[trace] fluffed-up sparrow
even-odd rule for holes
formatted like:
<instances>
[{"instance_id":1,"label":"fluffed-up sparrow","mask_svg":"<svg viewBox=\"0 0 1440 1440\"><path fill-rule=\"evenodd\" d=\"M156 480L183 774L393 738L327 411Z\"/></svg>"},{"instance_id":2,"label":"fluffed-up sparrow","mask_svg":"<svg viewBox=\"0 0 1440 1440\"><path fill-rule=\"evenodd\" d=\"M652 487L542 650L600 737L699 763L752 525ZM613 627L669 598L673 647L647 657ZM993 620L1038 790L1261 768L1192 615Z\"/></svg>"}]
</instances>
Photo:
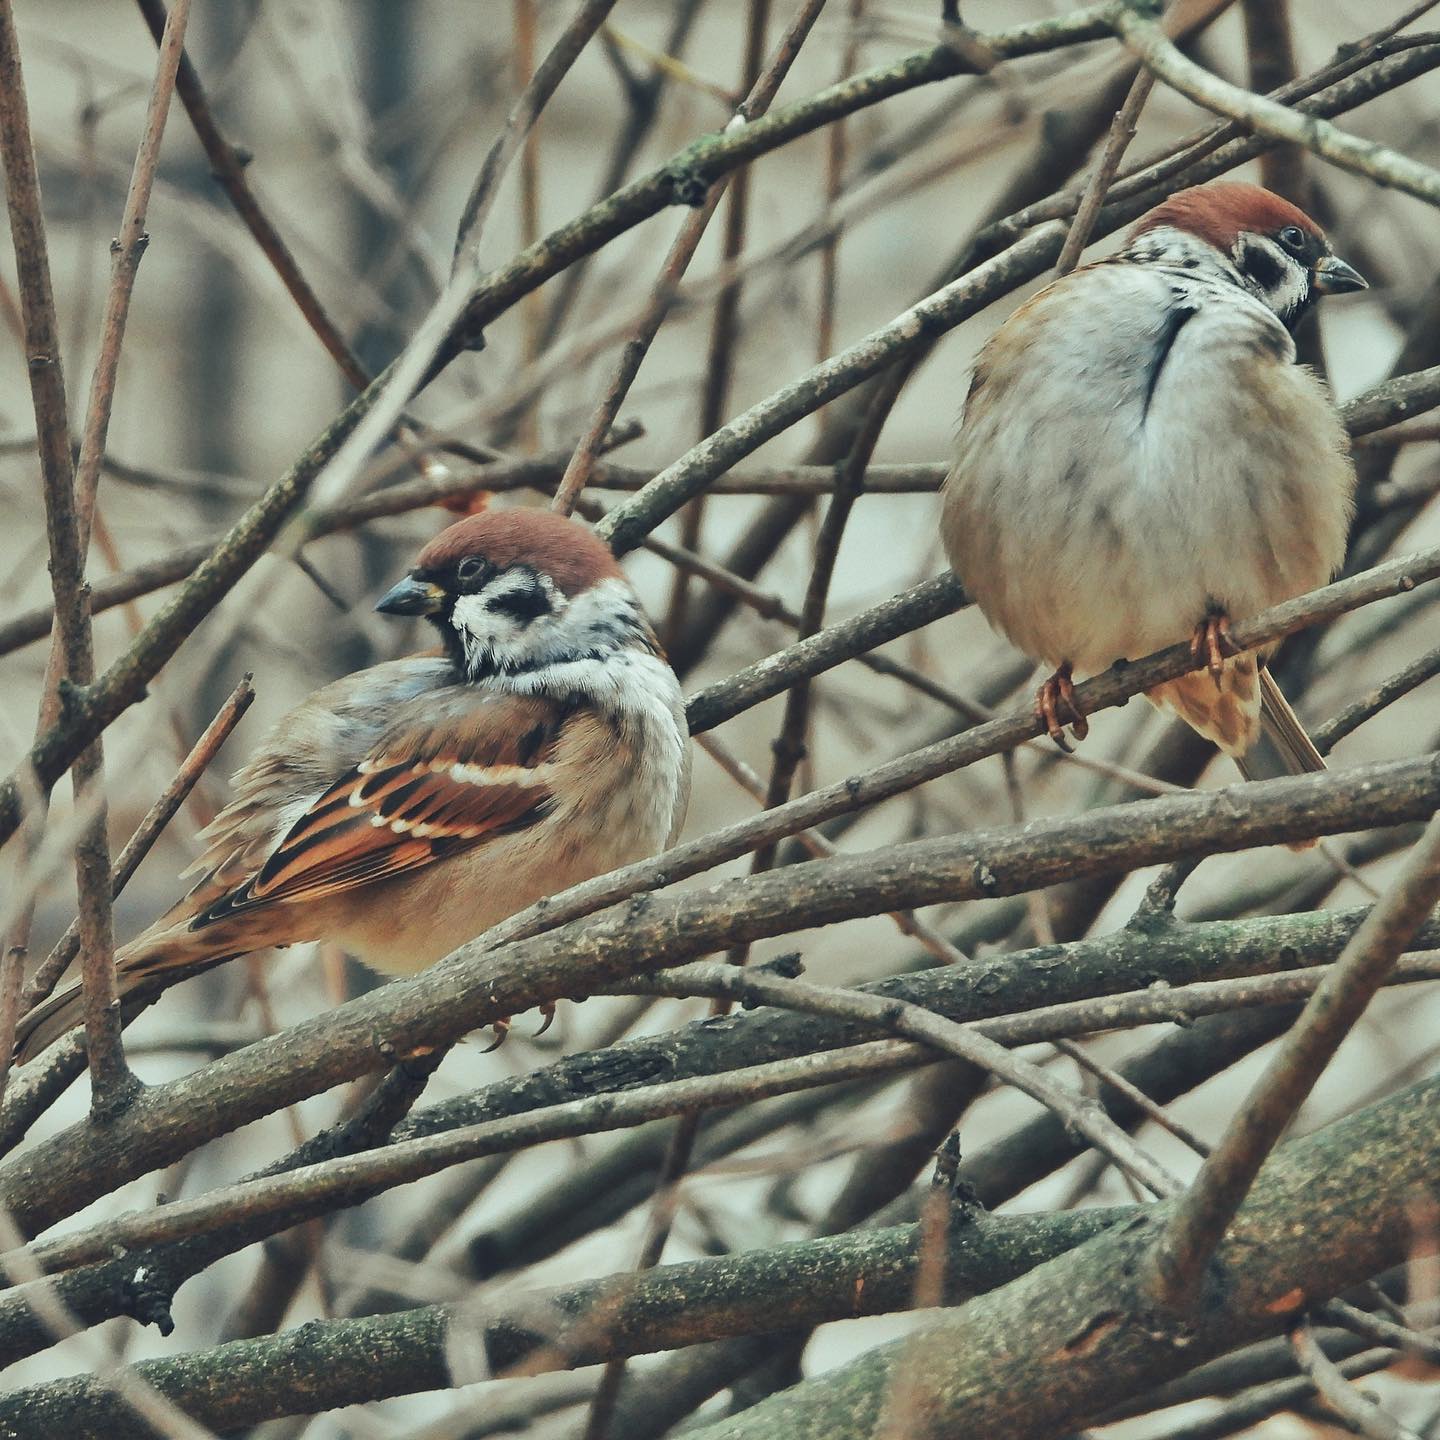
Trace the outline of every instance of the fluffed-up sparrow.
<instances>
[{"instance_id":1,"label":"fluffed-up sparrow","mask_svg":"<svg viewBox=\"0 0 1440 1440\"><path fill-rule=\"evenodd\" d=\"M974 369L953 466L944 486L942 532L948 557L969 594L998 631L1055 671L1038 692L1037 710L1058 743L1068 722L1082 738L1087 725L1074 700L1072 680L1189 638L1207 667L1149 692L1254 774L1325 768L1265 665L1265 653L1234 653L1228 624L1328 582L1344 557L1355 480L1345 432L1322 382L1297 360L1291 329L1318 295L1366 288L1308 216L1272 192L1244 183L1216 183L1178 193L1139 219L1121 251L1059 279L1016 310L985 345Z\"/></svg>"},{"instance_id":2,"label":"fluffed-up sparrow","mask_svg":"<svg viewBox=\"0 0 1440 1440\"><path fill-rule=\"evenodd\" d=\"M606 545L579 524L547 512L508 509L470 517L447 528L421 551L415 568L378 602L380 612L427 617L440 633L442 652L383 663L327 684L276 725L234 780L234 799L204 833L198 882L186 897L115 957L122 997L166 970L195 971L262 948L326 939L382 973L407 974L429 965L500 920L572 884L658 852L679 829L689 795L690 750L681 690L630 585ZM26 1060L81 1019L81 995L76 985L21 1018L16 1058Z\"/></svg>"}]
</instances>

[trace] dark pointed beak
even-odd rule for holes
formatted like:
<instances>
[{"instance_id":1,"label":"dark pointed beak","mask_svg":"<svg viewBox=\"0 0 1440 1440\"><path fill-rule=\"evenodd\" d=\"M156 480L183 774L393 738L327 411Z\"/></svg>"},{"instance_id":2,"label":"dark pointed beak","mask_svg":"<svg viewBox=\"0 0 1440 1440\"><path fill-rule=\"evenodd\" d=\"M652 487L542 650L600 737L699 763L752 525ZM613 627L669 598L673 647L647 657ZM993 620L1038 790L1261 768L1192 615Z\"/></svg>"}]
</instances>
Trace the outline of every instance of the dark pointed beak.
<instances>
[{"instance_id":1,"label":"dark pointed beak","mask_svg":"<svg viewBox=\"0 0 1440 1440\"><path fill-rule=\"evenodd\" d=\"M1312 284L1315 291L1322 295L1350 292L1367 289L1369 284L1352 266L1335 256L1327 256L1320 259L1315 265L1312 276Z\"/></svg>"},{"instance_id":2,"label":"dark pointed beak","mask_svg":"<svg viewBox=\"0 0 1440 1440\"><path fill-rule=\"evenodd\" d=\"M439 586L411 575L402 579L387 592L374 607L378 612L396 615L429 615L437 613L443 606L446 592Z\"/></svg>"}]
</instances>

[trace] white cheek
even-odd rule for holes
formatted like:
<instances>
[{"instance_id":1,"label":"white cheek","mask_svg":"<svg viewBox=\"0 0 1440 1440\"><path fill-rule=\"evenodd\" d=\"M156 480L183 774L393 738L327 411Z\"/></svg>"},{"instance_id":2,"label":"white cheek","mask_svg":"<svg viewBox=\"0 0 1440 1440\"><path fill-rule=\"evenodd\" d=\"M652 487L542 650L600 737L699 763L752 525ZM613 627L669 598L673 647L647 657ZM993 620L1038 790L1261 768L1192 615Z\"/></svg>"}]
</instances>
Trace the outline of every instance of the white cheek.
<instances>
[{"instance_id":1,"label":"white cheek","mask_svg":"<svg viewBox=\"0 0 1440 1440\"><path fill-rule=\"evenodd\" d=\"M463 595L455 601L452 611L452 623L456 629L478 640L491 644L503 642L513 633L513 623L489 609L480 595Z\"/></svg>"}]
</instances>

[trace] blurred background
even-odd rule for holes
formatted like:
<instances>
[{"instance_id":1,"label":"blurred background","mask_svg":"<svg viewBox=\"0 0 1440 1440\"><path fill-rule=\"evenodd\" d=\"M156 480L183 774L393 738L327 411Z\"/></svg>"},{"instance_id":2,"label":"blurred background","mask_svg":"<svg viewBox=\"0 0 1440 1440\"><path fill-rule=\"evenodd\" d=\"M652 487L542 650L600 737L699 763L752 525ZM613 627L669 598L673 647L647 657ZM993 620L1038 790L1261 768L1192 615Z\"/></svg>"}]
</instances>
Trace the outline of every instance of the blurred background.
<instances>
[{"instance_id":1,"label":"blurred background","mask_svg":"<svg viewBox=\"0 0 1440 1440\"><path fill-rule=\"evenodd\" d=\"M661 469L712 429L930 292L987 219L1082 177L1129 73L1109 42L1071 49L899 96L757 162L727 269L723 208L621 414L643 430L615 454L625 465ZM372 372L401 350L445 282L463 200L509 106L573 7L543 0L198 0L186 41L226 137L252 154L247 179L339 329ZM227 203L177 102L167 131L122 363L89 574L128 571L224 531L353 394ZM260 733L324 680L414 647L420 637L371 612L371 603L449 516L432 507L310 543L300 564L271 558L255 568L106 738L112 835L118 845L243 673L255 673L255 707L119 904L122 939L174 899L197 832ZM481 243L489 267L730 118L757 18L769 51L793 7L732 0L622 0L546 110L534 144L507 177ZM22 0L18 8L73 417L83 414L115 231L154 68L154 43L129 0ZM670 209L604 248L573 284L563 275L507 314L415 402L414 414L455 439L521 456L563 454L583 428L683 214ZM299 1238L306 1280L274 1324L336 1311L356 1276L444 1192L455 1226L416 1264L387 1260L384 1280L413 1304L471 1290L467 1242L477 1234L509 1236L526 1258L485 1283L539 1285L628 1267L645 1224L644 1196L552 1253L513 1239L517 1219L562 1177L627 1142L601 1137L518 1156L507 1165L410 1186ZM1327 305L1304 343L1342 403L1390 375L1440 362L1440 225L1421 202L1303 159L1288 177L1372 289ZM908 1081L809 1098L706 1161L685 1188L667 1261L809 1234L863 1147L904 1130ZM843 849L1078 810L1169 785L1231 784L1229 766L1139 702L1097 718L1080 759L1126 767L1106 774L1035 745L930 785L831 833ZM323 947L231 966L173 991L132 1029L144 1078L176 1076L217 1050L330 1005L373 982ZM9 244L0 253L0 618L21 616L49 599L43 516ZM801 786L822 785L959 728L951 707L851 663L820 679ZM1386 874L1391 843L1211 860L1180 900L1184 915L1359 903ZM1292 657L1297 709L1313 725L1437 642L1434 587L1347 617ZM941 569L933 494L872 493L860 499L840 554L827 619L842 619ZM779 94L782 102L936 41L940 7L925 0L831 0ZM924 917L969 955L1116 928L1129 915L1148 875L1124 883L940 910ZM664 1030L703 1014L699 1003L589 1000L536 1042L532 1015L494 1055L466 1045L448 1059L429 1093L439 1097L638 1030ZM701 588L677 601L673 569L638 551L627 563L693 690L791 642L794 631L744 610L707 629ZM905 389L878 444L878 463L944 464L975 350L1024 291L947 335ZM1425 986L1382 1001L1304 1114L1311 1126L1430 1064L1440 1002ZM1361 451L1368 563L1440 540L1440 455L1433 440ZM1031 669L967 612L899 641L886 652L982 705L1027 704ZM333 1094L261 1123L105 1200L106 1209L142 1206L253 1170L335 1115ZM181 1291L172 1340L118 1321L100 1332L116 1354L134 1357L214 1342L256 1273L254 1250L231 1258ZM864 980L933 960L883 917L757 947L757 956L799 948L814 979ZM1348 128L1440 165L1440 79L1433 73L1343 119ZM724 495L660 532L733 566L777 515L772 497ZM1290 6L1297 72L1313 71L1400 6L1340 0ZM1433 684L1395 705L1337 749L1337 764L1433 749L1440 717ZM3 654L0 745L8 772L32 738L47 645L42 639ZM307 1436L413 1435L460 1404L451 1396L400 1400L312 1422ZM1240 84L1252 79L1247 6L1209 3L1189 53ZM798 610L810 567L817 511L782 527L757 583ZM700 753L687 836L751 814L756 801ZM1128 1197L1123 1182L1080 1161L1015 1199L1021 1210ZM1131 154L1138 157L1205 122L1205 114L1160 86L1148 101ZM769 444L745 469L825 459L826 428L844 425L843 400ZM716 738L764 778L783 703L777 698L723 728ZM806 1369L823 1368L912 1324L897 1317L826 1327L806 1353ZM1211 1138L1257 1062L1252 1057L1176 1107ZM1028 1100L990 1093L965 1118L967 1154L1032 1113ZM42 891L32 947L41 956L73 916L73 878L62 864ZM164 590L105 612L95 629L102 667L160 602ZM1061 12L1060 5L969 0L964 18L982 31ZM77 1356L63 1346L14 1370L14 1384L72 1372ZM717 276L735 276L732 338L717 337ZM405 477L406 456L385 451L358 488ZM518 1434L569 1434L575 1411L527 1419ZM82 1085L37 1127L41 1135L83 1114ZM537 1396L594 1379L525 1381ZM464 1401L472 1418L499 1395L493 1385ZM1127 1054L1148 1038L1127 1033L1101 1051Z\"/></svg>"}]
</instances>

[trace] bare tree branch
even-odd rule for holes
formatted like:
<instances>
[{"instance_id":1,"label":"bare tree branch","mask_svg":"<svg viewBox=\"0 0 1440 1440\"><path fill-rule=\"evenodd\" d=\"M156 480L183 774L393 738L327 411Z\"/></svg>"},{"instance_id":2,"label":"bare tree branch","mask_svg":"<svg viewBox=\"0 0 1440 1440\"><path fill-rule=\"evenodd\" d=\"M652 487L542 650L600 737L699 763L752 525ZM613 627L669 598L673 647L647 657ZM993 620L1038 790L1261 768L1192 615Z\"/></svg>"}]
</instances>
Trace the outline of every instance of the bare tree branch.
<instances>
[{"instance_id":1,"label":"bare tree branch","mask_svg":"<svg viewBox=\"0 0 1440 1440\"><path fill-rule=\"evenodd\" d=\"M1440 205L1440 172L1376 142L1356 139L1321 118L1303 114L1228 83L1187 59L1130 0L1118 0L1111 16L1116 31L1156 76L1197 103L1239 121L1251 129L1299 145L1338 166L1396 188L1434 205Z\"/></svg>"},{"instance_id":2,"label":"bare tree branch","mask_svg":"<svg viewBox=\"0 0 1440 1440\"><path fill-rule=\"evenodd\" d=\"M1170 1219L1156 1246L1152 1284L1164 1304L1189 1306L1202 1283L1202 1273L1268 1155L1412 937L1440 900L1440 817L1436 817L1413 848L1396 883L1386 891L1310 1001Z\"/></svg>"}]
</instances>

